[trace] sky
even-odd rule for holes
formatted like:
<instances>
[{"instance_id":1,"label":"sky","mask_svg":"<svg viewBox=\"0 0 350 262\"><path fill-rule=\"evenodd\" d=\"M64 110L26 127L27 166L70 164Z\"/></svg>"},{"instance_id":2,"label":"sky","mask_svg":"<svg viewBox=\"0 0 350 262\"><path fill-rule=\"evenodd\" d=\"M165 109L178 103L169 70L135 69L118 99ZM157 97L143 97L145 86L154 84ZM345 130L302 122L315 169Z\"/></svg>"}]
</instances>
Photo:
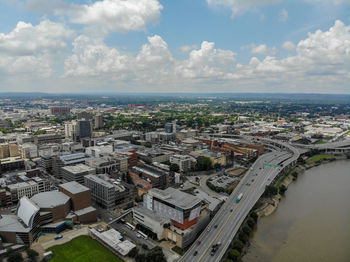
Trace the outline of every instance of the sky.
<instances>
[{"instance_id":1,"label":"sky","mask_svg":"<svg viewBox=\"0 0 350 262\"><path fill-rule=\"evenodd\" d=\"M0 92L94 93L112 92L143 93L147 92L160 93L167 92L214 93L261 92L274 93L321 93L350 94L350 0L98 0L0 0Z\"/></svg>"}]
</instances>

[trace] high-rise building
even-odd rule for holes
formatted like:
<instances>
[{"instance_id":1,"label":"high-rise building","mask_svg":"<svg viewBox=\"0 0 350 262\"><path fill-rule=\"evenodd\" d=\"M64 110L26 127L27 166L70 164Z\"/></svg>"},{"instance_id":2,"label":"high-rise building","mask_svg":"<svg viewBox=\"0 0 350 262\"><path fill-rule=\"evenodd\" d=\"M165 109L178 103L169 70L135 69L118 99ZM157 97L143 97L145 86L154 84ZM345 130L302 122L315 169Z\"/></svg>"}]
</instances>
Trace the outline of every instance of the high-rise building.
<instances>
[{"instance_id":1,"label":"high-rise building","mask_svg":"<svg viewBox=\"0 0 350 262\"><path fill-rule=\"evenodd\" d=\"M103 115L99 114L95 116L94 121L94 125L95 129L99 129L103 128L104 125L103 120Z\"/></svg>"},{"instance_id":2,"label":"high-rise building","mask_svg":"<svg viewBox=\"0 0 350 262\"><path fill-rule=\"evenodd\" d=\"M104 180L95 175L86 175L88 176L84 176L84 182L85 186L91 189L92 199L99 205L105 208L111 208L116 205L115 204L115 186L107 181Z\"/></svg>"},{"instance_id":3,"label":"high-rise building","mask_svg":"<svg viewBox=\"0 0 350 262\"><path fill-rule=\"evenodd\" d=\"M73 140L73 141L80 142L81 139L91 137L92 133L91 122L88 120L74 120L65 124L65 134L66 138L69 138Z\"/></svg>"},{"instance_id":4,"label":"high-rise building","mask_svg":"<svg viewBox=\"0 0 350 262\"><path fill-rule=\"evenodd\" d=\"M62 106L53 106L55 107L51 107L50 110L52 115L66 115L70 114L70 107Z\"/></svg>"}]
</instances>

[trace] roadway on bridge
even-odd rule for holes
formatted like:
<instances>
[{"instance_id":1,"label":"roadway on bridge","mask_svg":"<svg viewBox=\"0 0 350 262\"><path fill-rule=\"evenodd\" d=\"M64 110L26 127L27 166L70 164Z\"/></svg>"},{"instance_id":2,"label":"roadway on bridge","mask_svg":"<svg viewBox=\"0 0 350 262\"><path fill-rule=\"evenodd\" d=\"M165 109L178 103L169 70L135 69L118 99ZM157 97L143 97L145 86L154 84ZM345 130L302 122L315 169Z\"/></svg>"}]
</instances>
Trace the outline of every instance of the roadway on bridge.
<instances>
[{"instance_id":1,"label":"roadway on bridge","mask_svg":"<svg viewBox=\"0 0 350 262\"><path fill-rule=\"evenodd\" d=\"M294 154L290 151L277 150L260 156L252 166L222 207L196 241L180 260L185 262L204 261L220 261L239 229L243 221L265 190L266 185L270 184L283 168L291 162L295 160ZM211 255L211 249L213 245L220 242L221 244L219 248L214 255ZM240 193L244 194L238 205L235 201ZM279 165L277 168L273 165ZM200 241L199 245L196 244Z\"/></svg>"}]
</instances>

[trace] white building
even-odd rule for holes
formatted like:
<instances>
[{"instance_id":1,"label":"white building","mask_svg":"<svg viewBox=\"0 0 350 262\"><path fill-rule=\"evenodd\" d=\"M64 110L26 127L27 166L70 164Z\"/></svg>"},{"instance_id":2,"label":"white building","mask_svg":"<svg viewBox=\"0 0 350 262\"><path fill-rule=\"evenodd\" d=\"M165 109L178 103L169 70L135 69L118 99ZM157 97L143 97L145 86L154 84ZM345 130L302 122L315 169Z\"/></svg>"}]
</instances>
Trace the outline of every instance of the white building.
<instances>
[{"instance_id":1,"label":"white building","mask_svg":"<svg viewBox=\"0 0 350 262\"><path fill-rule=\"evenodd\" d=\"M175 164L177 164L179 166L179 170L182 172L185 172L191 169L192 163L192 158L190 156L186 155L172 155L174 156L170 157L170 163Z\"/></svg>"}]
</instances>

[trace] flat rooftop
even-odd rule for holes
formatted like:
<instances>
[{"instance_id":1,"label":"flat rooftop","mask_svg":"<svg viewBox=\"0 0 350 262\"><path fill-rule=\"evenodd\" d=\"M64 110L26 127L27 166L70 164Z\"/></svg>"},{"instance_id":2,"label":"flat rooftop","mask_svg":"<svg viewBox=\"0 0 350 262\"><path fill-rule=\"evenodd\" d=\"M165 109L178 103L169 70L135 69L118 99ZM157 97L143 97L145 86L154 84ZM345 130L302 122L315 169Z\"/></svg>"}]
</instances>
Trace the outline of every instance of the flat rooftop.
<instances>
[{"instance_id":1,"label":"flat rooftop","mask_svg":"<svg viewBox=\"0 0 350 262\"><path fill-rule=\"evenodd\" d=\"M64 170L70 173L75 174L79 174L85 172L93 172L95 169L84 164L76 164L78 165L68 166L62 167L62 170Z\"/></svg>"},{"instance_id":2,"label":"flat rooftop","mask_svg":"<svg viewBox=\"0 0 350 262\"><path fill-rule=\"evenodd\" d=\"M90 189L83 185L82 185L75 181L70 182L66 183L65 183L58 186L65 190L73 194L76 194L90 190Z\"/></svg>"},{"instance_id":3,"label":"flat rooftop","mask_svg":"<svg viewBox=\"0 0 350 262\"><path fill-rule=\"evenodd\" d=\"M114 185L103 179L102 179L95 175L88 175L83 178L85 178L95 182L109 188L114 188Z\"/></svg>"},{"instance_id":4,"label":"flat rooftop","mask_svg":"<svg viewBox=\"0 0 350 262\"><path fill-rule=\"evenodd\" d=\"M50 208L55 207L66 204L70 199L70 197L69 197L63 193L58 191L51 191L47 192L44 192L34 195L31 199L35 204L41 208Z\"/></svg>"},{"instance_id":5,"label":"flat rooftop","mask_svg":"<svg viewBox=\"0 0 350 262\"><path fill-rule=\"evenodd\" d=\"M198 198L190 194L186 193L174 188L169 187L168 189L162 190L157 188L153 188L148 191L149 194L175 206L186 210L192 208L197 205L201 203L201 199Z\"/></svg>"}]
</instances>

